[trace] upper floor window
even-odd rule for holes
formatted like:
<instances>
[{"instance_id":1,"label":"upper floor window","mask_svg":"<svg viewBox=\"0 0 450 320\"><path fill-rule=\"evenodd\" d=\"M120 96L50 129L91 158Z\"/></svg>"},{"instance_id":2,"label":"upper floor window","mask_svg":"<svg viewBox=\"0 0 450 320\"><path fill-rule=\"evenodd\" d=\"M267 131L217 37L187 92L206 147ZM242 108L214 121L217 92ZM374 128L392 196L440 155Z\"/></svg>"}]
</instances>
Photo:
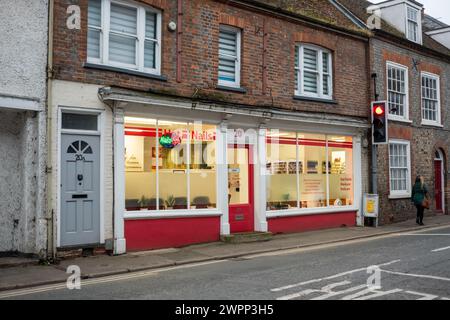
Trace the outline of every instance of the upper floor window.
<instances>
[{"instance_id":1,"label":"upper floor window","mask_svg":"<svg viewBox=\"0 0 450 320\"><path fill-rule=\"evenodd\" d=\"M408 6L407 9L407 36L408 40L418 43L420 41L419 32L419 19L418 14L419 16L419 12L418 10Z\"/></svg>"},{"instance_id":2,"label":"upper floor window","mask_svg":"<svg viewBox=\"0 0 450 320\"><path fill-rule=\"evenodd\" d=\"M219 68L218 81L219 85L234 87L240 87L241 52L241 30L239 29L228 26L221 26L219 34Z\"/></svg>"},{"instance_id":3,"label":"upper floor window","mask_svg":"<svg viewBox=\"0 0 450 320\"><path fill-rule=\"evenodd\" d=\"M421 76L422 98L422 120L424 124L430 124L439 125L440 123L440 80L439 76L431 74L426 73L422 73Z\"/></svg>"},{"instance_id":4,"label":"upper floor window","mask_svg":"<svg viewBox=\"0 0 450 320\"><path fill-rule=\"evenodd\" d=\"M150 7L137 5L125 1L107 0L89 0L88 13L88 29L87 52L88 62L93 63L106 65L154 74L160 74L161 64L161 12Z\"/></svg>"},{"instance_id":5,"label":"upper floor window","mask_svg":"<svg viewBox=\"0 0 450 320\"><path fill-rule=\"evenodd\" d=\"M327 99L332 99L333 90L332 79L332 59L331 52L316 46L308 45L299 45L296 49L295 65L296 77L296 88L295 95Z\"/></svg>"},{"instance_id":6,"label":"upper floor window","mask_svg":"<svg viewBox=\"0 0 450 320\"><path fill-rule=\"evenodd\" d=\"M394 120L409 120L408 101L408 71L407 67L406 67L389 62L387 64L387 89L388 103L390 115L390 118Z\"/></svg>"}]
</instances>

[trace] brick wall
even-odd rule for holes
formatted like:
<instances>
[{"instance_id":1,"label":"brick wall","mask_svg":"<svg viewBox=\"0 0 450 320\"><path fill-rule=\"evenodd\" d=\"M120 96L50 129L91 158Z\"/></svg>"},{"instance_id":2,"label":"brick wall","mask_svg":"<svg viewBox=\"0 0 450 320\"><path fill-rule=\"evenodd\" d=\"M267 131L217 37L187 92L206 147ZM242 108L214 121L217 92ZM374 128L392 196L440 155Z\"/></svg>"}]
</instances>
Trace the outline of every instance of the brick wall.
<instances>
[{"instance_id":1,"label":"brick wall","mask_svg":"<svg viewBox=\"0 0 450 320\"><path fill-rule=\"evenodd\" d=\"M155 80L123 73L84 68L86 60L87 14L87 0L55 0L54 55L53 74L55 79L81 82L107 86L112 85L141 90L149 90L189 97L195 95L209 99L258 106L273 106L282 108L314 112L338 114L359 117L368 117L368 80L366 52L366 42L352 37L332 32L312 28L304 24L297 23L231 6L222 2L197 0L183 1L182 70L182 83L176 82L177 68L176 32L169 32L167 26L170 21L177 21L177 0L140 0L163 10L162 73L168 81ZM333 51L334 69L334 89L337 105L293 100L295 83L294 66L294 50L296 41L303 41L323 46ZM235 25L242 29L242 86L248 91L244 94L217 90L218 46L219 27L221 23ZM81 30L69 30L66 26L66 9L69 4L79 4L82 11L82 19ZM267 70L267 91L263 92L263 24L266 23L268 33Z\"/></svg>"},{"instance_id":2,"label":"brick wall","mask_svg":"<svg viewBox=\"0 0 450 320\"><path fill-rule=\"evenodd\" d=\"M411 144L411 180L413 185L416 176L420 174L424 176L431 195L434 200L434 161L436 149L441 149L444 153L446 159L445 163L446 171L446 202L447 214L450 203L450 191L448 181L450 168L448 159L450 140L450 117L449 113L450 101L450 65L444 61L412 51L375 38L372 43L372 60L373 72L378 73L377 90L380 95L379 99L384 101L387 97L386 78L386 61L392 61L408 67L409 83L409 116L411 123L391 121L389 132L390 138L408 140ZM381 198L382 222L386 223L413 218L415 214L415 209L410 199L389 199L389 159L387 146L380 146L378 153L379 157L378 164L379 168L378 187ZM422 125L421 104L421 71L434 73L440 75L441 97L441 115L443 128ZM435 203L432 209L426 214L435 214Z\"/></svg>"}]
</instances>

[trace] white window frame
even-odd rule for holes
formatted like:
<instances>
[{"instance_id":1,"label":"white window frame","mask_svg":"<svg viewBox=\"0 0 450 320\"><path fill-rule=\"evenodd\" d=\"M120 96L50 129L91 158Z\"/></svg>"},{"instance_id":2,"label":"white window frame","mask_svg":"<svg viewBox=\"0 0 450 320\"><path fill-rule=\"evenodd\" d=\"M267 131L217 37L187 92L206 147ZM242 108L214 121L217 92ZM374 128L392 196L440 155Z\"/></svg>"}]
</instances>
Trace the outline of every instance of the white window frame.
<instances>
[{"instance_id":1,"label":"white window frame","mask_svg":"<svg viewBox=\"0 0 450 320\"><path fill-rule=\"evenodd\" d=\"M389 110L388 114L389 120L407 122L411 122L409 119L409 67L396 63L387 60L386 67L386 98ZM389 97L389 92L391 91L389 88L389 67L394 67L392 68L400 69L405 72L405 86L404 115L402 116L391 114L390 110ZM397 93L399 92L394 92Z\"/></svg>"},{"instance_id":2,"label":"white window frame","mask_svg":"<svg viewBox=\"0 0 450 320\"><path fill-rule=\"evenodd\" d=\"M109 66L156 75L161 75L161 51L162 19L162 15L161 11L149 6L139 4L131 1L113 0L101 0L101 28L90 26L87 27L90 28L100 30L100 59L88 57L86 62L105 66ZM111 3L112 3L137 9L137 27L136 60L136 64L134 65L126 64L115 62L109 60L109 39L110 33L118 33L110 30ZM155 53L155 68L145 68L144 64L145 46L145 41L151 40L145 35L146 12L155 13L157 18L156 24L157 30L156 37L158 38L151 41L156 42Z\"/></svg>"},{"instance_id":3,"label":"white window frame","mask_svg":"<svg viewBox=\"0 0 450 320\"><path fill-rule=\"evenodd\" d=\"M406 140L394 139L389 140L388 151L389 178L389 188L390 194L389 198L393 199L400 198L407 198L411 197L411 190L412 186L411 181L411 149L410 145L411 145L410 141ZM390 147L392 144L407 145L407 171L408 169L406 180L406 190L392 190L391 182L391 167L390 158L391 154Z\"/></svg>"},{"instance_id":4,"label":"white window frame","mask_svg":"<svg viewBox=\"0 0 450 320\"><path fill-rule=\"evenodd\" d=\"M432 73L425 72L421 72L421 106L421 110L422 124L424 125L441 126L441 107L440 86L440 76ZM436 80L437 98L436 120L436 121L431 120L427 119L424 118L424 99L432 100L428 98L424 98L423 93L423 85L422 85L424 77Z\"/></svg>"},{"instance_id":5,"label":"white window frame","mask_svg":"<svg viewBox=\"0 0 450 320\"><path fill-rule=\"evenodd\" d=\"M406 5L406 28L405 26L406 34L406 38L411 41L420 44L422 44L422 37L421 16L421 11L418 9L409 5ZM409 26L409 22L414 22L417 26L417 33L416 35L417 39L412 39L409 37L409 33L410 29ZM409 19L408 11L413 9L416 13L417 21L416 21Z\"/></svg>"},{"instance_id":6,"label":"white window frame","mask_svg":"<svg viewBox=\"0 0 450 320\"><path fill-rule=\"evenodd\" d=\"M295 91L295 96L316 98L323 99L332 100L333 96L333 55L331 51L315 45L303 44L297 44L296 48L298 57L297 66L295 67L295 71L297 75L297 87ZM314 93L304 92L304 81L303 77L304 67L304 48L316 51L318 54L318 70L317 72L319 76L318 85L318 92ZM328 68L329 72L327 73L329 81L329 90L328 94L323 94L323 79L324 75L323 68L323 54L325 53L329 55L328 64Z\"/></svg>"},{"instance_id":7,"label":"white window frame","mask_svg":"<svg viewBox=\"0 0 450 320\"><path fill-rule=\"evenodd\" d=\"M217 69L218 81L219 86L222 86L236 88L241 88L241 57L242 51L241 53L242 42L241 44L242 38L242 30L239 28L227 25L220 25L220 31L224 31L236 34L236 57L227 56L230 58L234 58L236 63L235 64L235 81L231 81L221 80L219 77L219 72ZM220 48L218 48L218 58L220 62L221 57L220 52Z\"/></svg>"}]
</instances>

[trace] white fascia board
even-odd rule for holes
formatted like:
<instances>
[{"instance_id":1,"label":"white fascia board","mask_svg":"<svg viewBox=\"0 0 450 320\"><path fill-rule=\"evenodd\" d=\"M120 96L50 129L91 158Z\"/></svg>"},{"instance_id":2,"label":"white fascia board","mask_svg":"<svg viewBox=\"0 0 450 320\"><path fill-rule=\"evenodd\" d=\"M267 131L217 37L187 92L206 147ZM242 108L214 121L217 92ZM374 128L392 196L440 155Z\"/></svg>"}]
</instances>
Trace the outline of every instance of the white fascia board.
<instances>
[{"instance_id":1,"label":"white fascia board","mask_svg":"<svg viewBox=\"0 0 450 320\"><path fill-rule=\"evenodd\" d=\"M426 34L431 36L434 35L449 33L450 33L450 26L448 27L443 28L430 31L424 33L426 33Z\"/></svg>"},{"instance_id":2,"label":"white fascia board","mask_svg":"<svg viewBox=\"0 0 450 320\"><path fill-rule=\"evenodd\" d=\"M219 105L212 103L196 102L195 110L202 111L224 113L228 113L236 115L251 116L264 119L281 120L316 124L340 126L359 128L370 128L369 124L362 120L359 121L346 118L344 117L338 118L331 116L325 117L314 116L306 112L299 112L293 113L289 111L276 110L248 109L237 107ZM151 105L162 107L173 107L183 109L192 110L193 101L179 101L161 98L140 96L133 96L113 93L107 93L112 89L108 88L102 88L99 92L104 101L113 101Z\"/></svg>"},{"instance_id":3,"label":"white fascia board","mask_svg":"<svg viewBox=\"0 0 450 320\"><path fill-rule=\"evenodd\" d=\"M423 6L423 5L414 1L402 0L390 0L392 1L387 1L372 5L368 7L367 6L367 11L372 11L378 9L382 9L404 3L418 10L422 10Z\"/></svg>"},{"instance_id":4,"label":"white fascia board","mask_svg":"<svg viewBox=\"0 0 450 320\"><path fill-rule=\"evenodd\" d=\"M0 108L11 109L15 110L28 111L42 111L42 107L40 106L39 99L27 98L23 97L6 95L1 95L0 93Z\"/></svg>"}]
</instances>

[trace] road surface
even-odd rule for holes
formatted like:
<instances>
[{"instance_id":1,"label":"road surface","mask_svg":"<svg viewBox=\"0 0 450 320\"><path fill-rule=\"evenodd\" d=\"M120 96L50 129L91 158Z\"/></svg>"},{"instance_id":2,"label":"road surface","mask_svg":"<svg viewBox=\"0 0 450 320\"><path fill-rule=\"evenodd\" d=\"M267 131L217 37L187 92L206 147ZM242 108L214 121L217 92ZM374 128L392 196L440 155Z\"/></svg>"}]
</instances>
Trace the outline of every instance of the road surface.
<instances>
[{"instance_id":1,"label":"road surface","mask_svg":"<svg viewBox=\"0 0 450 320\"><path fill-rule=\"evenodd\" d=\"M216 261L125 275L82 281L80 290L69 290L63 285L59 285L6 292L0 292L0 299L115 299L198 300L228 300L232 299L249 300L309 300L313 299L326 300L377 300L381 299L394 300L448 300L450 296L450 227L442 227L409 234L399 234L372 239L303 249L285 251L230 260Z\"/></svg>"}]
</instances>

